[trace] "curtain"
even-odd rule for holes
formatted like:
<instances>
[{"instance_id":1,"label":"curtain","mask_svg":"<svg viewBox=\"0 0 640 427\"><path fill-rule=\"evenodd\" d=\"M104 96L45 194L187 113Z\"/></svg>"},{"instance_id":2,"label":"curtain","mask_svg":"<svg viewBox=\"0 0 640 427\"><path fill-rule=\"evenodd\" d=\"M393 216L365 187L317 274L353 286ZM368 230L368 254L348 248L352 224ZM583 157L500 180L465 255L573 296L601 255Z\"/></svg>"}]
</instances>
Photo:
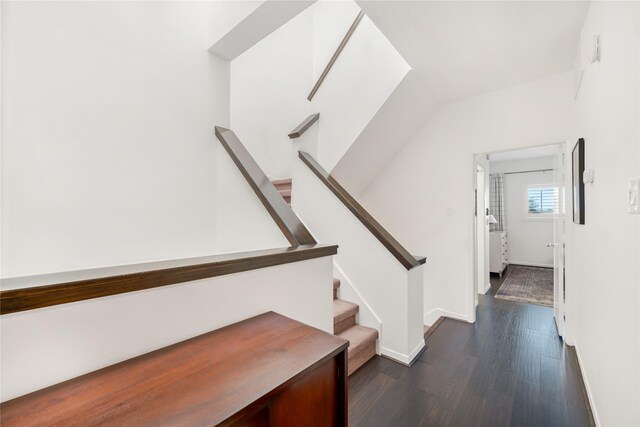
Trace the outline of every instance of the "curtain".
<instances>
[{"instance_id":1,"label":"curtain","mask_svg":"<svg viewBox=\"0 0 640 427\"><path fill-rule=\"evenodd\" d=\"M490 231L506 231L505 201L504 190L504 174L490 174L490 214L496 218L497 222L496 224L490 224Z\"/></svg>"}]
</instances>

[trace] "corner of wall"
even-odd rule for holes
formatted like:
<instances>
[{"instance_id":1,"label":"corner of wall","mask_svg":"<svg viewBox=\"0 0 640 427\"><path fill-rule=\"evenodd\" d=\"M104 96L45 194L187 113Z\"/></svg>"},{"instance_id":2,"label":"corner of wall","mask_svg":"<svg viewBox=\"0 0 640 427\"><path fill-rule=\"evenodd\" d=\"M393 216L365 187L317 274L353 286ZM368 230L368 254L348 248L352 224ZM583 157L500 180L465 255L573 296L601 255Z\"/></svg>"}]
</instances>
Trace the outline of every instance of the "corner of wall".
<instances>
[{"instance_id":1,"label":"corner of wall","mask_svg":"<svg viewBox=\"0 0 640 427\"><path fill-rule=\"evenodd\" d=\"M424 325L428 326L432 326L437 320L439 318L445 315L445 310L441 308L435 308L431 310L424 314Z\"/></svg>"},{"instance_id":2,"label":"corner of wall","mask_svg":"<svg viewBox=\"0 0 640 427\"><path fill-rule=\"evenodd\" d=\"M596 426L597 427L602 425L600 421L590 385L581 357L577 341L572 344L576 353L577 358L580 371L585 388L588 400L594 419Z\"/></svg>"},{"instance_id":3,"label":"corner of wall","mask_svg":"<svg viewBox=\"0 0 640 427\"><path fill-rule=\"evenodd\" d=\"M383 324L379 317L364 298L357 288L334 259L333 264L335 277L339 279L341 283L339 292L340 296L360 306L360 311L358 317L358 321L361 325L373 328L381 332Z\"/></svg>"}]
</instances>

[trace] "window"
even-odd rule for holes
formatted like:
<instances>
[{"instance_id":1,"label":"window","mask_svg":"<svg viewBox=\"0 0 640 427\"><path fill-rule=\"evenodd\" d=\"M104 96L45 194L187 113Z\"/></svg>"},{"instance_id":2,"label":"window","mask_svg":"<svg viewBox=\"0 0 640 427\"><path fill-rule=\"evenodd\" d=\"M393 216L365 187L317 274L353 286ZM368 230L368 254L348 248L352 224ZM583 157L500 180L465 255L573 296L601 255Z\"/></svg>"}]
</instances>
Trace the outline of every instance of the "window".
<instances>
[{"instance_id":1,"label":"window","mask_svg":"<svg viewBox=\"0 0 640 427\"><path fill-rule=\"evenodd\" d=\"M531 186L527 188L527 211L530 216L539 216L558 214L559 196L559 191L557 187L549 186L541 186Z\"/></svg>"}]
</instances>

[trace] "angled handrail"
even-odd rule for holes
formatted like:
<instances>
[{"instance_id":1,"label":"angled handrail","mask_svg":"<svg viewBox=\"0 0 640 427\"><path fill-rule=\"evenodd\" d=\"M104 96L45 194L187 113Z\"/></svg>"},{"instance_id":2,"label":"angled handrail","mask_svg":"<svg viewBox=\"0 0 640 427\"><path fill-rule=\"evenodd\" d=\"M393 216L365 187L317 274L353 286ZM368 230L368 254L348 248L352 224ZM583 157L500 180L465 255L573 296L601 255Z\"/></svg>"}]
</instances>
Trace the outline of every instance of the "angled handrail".
<instances>
[{"instance_id":1,"label":"angled handrail","mask_svg":"<svg viewBox=\"0 0 640 427\"><path fill-rule=\"evenodd\" d=\"M426 257L421 257L417 258L412 255L379 223L368 213L364 207L360 204L308 153L300 151L299 157L310 169L334 194L391 253L404 267L408 270L423 264L426 262Z\"/></svg>"},{"instance_id":2,"label":"angled handrail","mask_svg":"<svg viewBox=\"0 0 640 427\"><path fill-rule=\"evenodd\" d=\"M147 289L170 285L315 258L337 254L337 245L318 245L308 230L284 200L233 132L216 126L216 135L292 246L283 248L208 256L102 268L5 279L0 280L2 287L9 290L0 291L0 315L13 313Z\"/></svg>"},{"instance_id":3,"label":"angled handrail","mask_svg":"<svg viewBox=\"0 0 640 427\"><path fill-rule=\"evenodd\" d=\"M299 137L303 135L315 122L319 120L320 113L316 113L309 116L304 120L293 130L288 134L289 139L294 139Z\"/></svg>"},{"instance_id":4,"label":"angled handrail","mask_svg":"<svg viewBox=\"0 0 640 427\"><path fill-rule=\"evenodd\" d=\"M216 125L215 134L238 168L289 242L293 245L308 245L317 243L309 231L286 202L265 174L233 131Z\"/></svg>"},{"instance_id":5,"label":"angled handrail","mask_svg":"<svg viewBox=\"0 0 640 427\"><path fill-rule=\"evenodd\" d=\"M364 16L364 11L361 10L354 20L347 32L323 71L318 80L312 89L307 99L311 101L314 96L325 79L327 75L339 56L342 51L353 34L358 25Z\"/></svg>"},{"instance_id":6,"label":"angled handrail","mask_svg":"<svg viewBox=\"0 0 640 427\"><path fill-rule=\"evenodd\" d=\"M0 314L7 314L113 295L193 281L230 274L337 254L337 245L305 245L300 246L190 258L68 272L48 274L36 276L1 279L2 287L20 286L20 288L0 291Z\"/></svg>"}]
</instances>

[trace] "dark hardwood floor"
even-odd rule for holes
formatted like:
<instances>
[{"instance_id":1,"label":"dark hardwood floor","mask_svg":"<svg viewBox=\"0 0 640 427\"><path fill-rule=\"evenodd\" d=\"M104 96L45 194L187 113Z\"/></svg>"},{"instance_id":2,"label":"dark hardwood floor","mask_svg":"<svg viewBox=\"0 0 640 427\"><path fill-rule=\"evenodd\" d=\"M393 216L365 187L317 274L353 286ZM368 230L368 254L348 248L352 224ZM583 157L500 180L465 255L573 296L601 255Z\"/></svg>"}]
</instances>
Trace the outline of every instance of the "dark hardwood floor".
<instances>
[{"instance_id":1,"label":"dark hardwood floor","mask_svg":"<svg viewBox=\"0 0 640 427\"><path fill-rule=\"evenodd\" d=\"M493 297L502 280L492 276L492 287L485 296L480 296L476 324L446 319L427 340L427 349L412 367L408 368L377 355L349 378L349 426L587 426L594 425L573 348L565 346L557 336L552 308L497 299Z\"/></svg>"}]
</instances>

